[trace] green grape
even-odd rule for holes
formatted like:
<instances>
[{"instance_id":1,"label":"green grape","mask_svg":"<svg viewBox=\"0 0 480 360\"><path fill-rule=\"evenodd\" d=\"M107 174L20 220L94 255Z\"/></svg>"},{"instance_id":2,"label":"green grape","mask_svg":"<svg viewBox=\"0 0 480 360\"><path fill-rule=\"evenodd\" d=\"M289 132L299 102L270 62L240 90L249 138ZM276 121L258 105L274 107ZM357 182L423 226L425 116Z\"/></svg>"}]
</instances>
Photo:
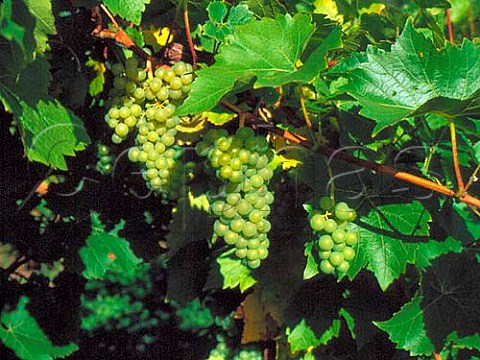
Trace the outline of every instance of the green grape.
<instances>
[{"instance_id":1,"label":"green grape","mask_svg":"<svg viewBox=\"0 0 480 360\"><path fill-rule=\"evenodd\" d=\"M332 237L335 243L340 244L340 243L344 243L346 239L346 232L342 229L338 229L337 227L332 233Z\"/></svg>"},{"instance_id":2,"label":"green grape","mask_svg":"<svg viewBox=\"0 0 480 360\"><path fill-rule=\"evenodd\" d=\"M353 260L355 257L355 250L353 248L346 246L343 250L343 252L344 260L349 261Z\"/></svg>"},{"instance_id":3,"label":"green grape","mask_svg":"<svg viewBox=\"0 0 480 360\"><path fill-rule=\"evenodd\" d=\"M324 235L320 237L318 241L318 246L321 251L325 251L332 250L332 249L334 245L334 241L333 241L331 236L329 235Z\"/></svg>"},{"instance_id":4,"label":"green grape","mask_svg":"<svg viewBox=\"0 0 480 360\"><path fill-rule=\"evenodd\" d=\"M311 218L310 222L310 225L313 230L317 232L319 232L324 229L327 223L324 216L320 214L316 214Z\"/></svg>"},{"instance_id":5,"label":"green grape","mask_svg":"<svg viewBox=\"0 0 480 360\"><path fill-rule=\"evenodd\" d=\"M323 273L328 274L333 274L335 270L335 268L330 262L330 261L325 259L320 262L320 269Z\"/></svg>"},{"instance_id":6,"label":"green grape","mask_svg":"<svg viewBox=\"0 0 480 360\"><path fill-rule=\"evenodd\" d=\"M343 261L337 266L337 270L341 273L343 273L347 272L350 266L350 265L347 261Z\"/></svg>"},{"instance_id":7,"label":"green grape","mask_svg":"<svg viewBox=\"0 0 480 360\"><path fill-rule=\"evenodd\" d=\"M332 210L335 204L334 204L333 200L329 197L322 197L319 202L320 208L326 211Z\"/></svg>"},{"instance_id":8,"label":"green grape","mask_svg":"<svg viewBox=\"0 0 480 360\"><path fill-rule=\"evenodd\" d=\"M222 237L226 234L229 229L230 228L226 225L217 220L214 224L214 231L217 236Z\"/></svg>"},{"instance_id":9,"label":"green grape","mask_svg":"<svg viewBox=\"0 0 480 360\"><path fill-rule=\"evenodd\" d=\"M355 210L349 208L349 207L346 203L342 202L338 203L337 203L335 207L335 215L337 219L342 220L347 220L351 217L351 213Z\"/></svg>"},{"instance_id":10,"label":"green grape","mask_svg":"<svg viewBox=\"0 0 480 360\"><path fill-rule=\"evenodd\" d=\"M349 246L354 246L357 244L358 240L358 236L356 232L350 231L348 232L347 233L345 239L346 244Z\"/></svg>"},{"instance_id":11,"label":"green grape","mask_svg":"<svg viewBox=\"0 0 480 360\"><path fill-rule=\"evenodd\" d=\"M333 251L328 250L326 251L319 251L319 255L320 259L324 260L328 260L332 252Z\"/></svg>"},{"instance_id":12,"label":"green grape","mask_svg":"<svg viewBox=\"0 0 480 360\"><path fill-rule=\"evenodd\" d=\"M333 246L333 250L336 251L342 251L348 246L344 243L338 243Z\"/></svg>"},{"instance_id":13,"label":"green grape","mask_svg":"<svg viewBox=\"0 0 480 360\"><path fill-rule=\"evenodd\" d=\"M331 253L329 260L330 262L333 266L337 266L341 264L344 259L344 256L342 252L337 252L335 251Z\"/></svg>"},{"instance_id":14,"label":"green grape","mask_svg":"<svg viewBox=\"0 0 480 360\"><path fill-rule=\"evenodd\" d=\"M336 221L332 219L328 219L325 223L324 227L324 231L326 231L328 233L332 233L337 227L337 223Z\"/></svg>"},{"instance_id":15,"label":"green grape","mask_svg":"<svg viewBox=\"0 0 480 360\"><path fill-rule=\"evenodd\" d=\"M239 239L239 237L238 233L235 232L230 230L227 230L223 237L224 237L224 241L229 245L235 245Z\"/></svg>"},{"instance_id":16,"label":"green grape","mask_svg":"<svg viewBox=\"0 0 480 360\"><path fill-rule=\"evenodd\" d=\"M245 221L241 218L237 218L239 219L235 219L230 222L230 229L235 232L238 233L239 233L242 231L244 224Z\"/></svg>"}]
</instances>

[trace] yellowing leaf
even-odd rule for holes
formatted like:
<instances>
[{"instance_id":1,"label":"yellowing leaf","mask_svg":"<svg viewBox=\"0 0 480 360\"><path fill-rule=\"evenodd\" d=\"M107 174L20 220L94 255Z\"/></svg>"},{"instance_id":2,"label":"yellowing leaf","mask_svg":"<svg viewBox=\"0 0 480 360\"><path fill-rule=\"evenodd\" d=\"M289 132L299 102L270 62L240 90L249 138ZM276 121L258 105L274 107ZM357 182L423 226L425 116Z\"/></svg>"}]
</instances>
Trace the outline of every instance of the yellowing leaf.
<instances>
[{"instance_id":1,"label":"yellowing leaf","mask_svg":"<svg viewBox=\"0 0 480 360\"><path fill-rule=\"evenodd\" d=\"M202 112L202 116L206 118L209 122L215 125L220 126L224 124L237 117L237 115L236 114L228 113L219 113L210 111Z\"/></svg>"},{"instance_id":2,"label":"yellowing leaf","mask_svg":"<svg viewBox=\"0 0 480 360\"><path fill-rule=\"evenodd\" d=\"M93 78L89 85L89 94L93 97L103 92L103 85L105 81L104 73L106 72L106 68L104 63L95 60L90 58L86 63L86 66L90 67L96 74L95 78Z\"/></svg>"},{"instance_id":3,"label":"yellowing leaf","mask_svg":"<svg viewBox=\"0 0 480 360\"><path fill-rule=\"evenodd\" d=\"M197 197L194 196L192 192L189 192L188 194L190 205L193 208L197 208L203 211L208 212L210 204L209 203L207 196L204 194Z\"/></svg>"},{"instance_id":4,"label":"yellowing leaf","mask_svg":"<svg viewBox=\"0 0 480 360\"><path fill-rule=\"evenodd\" d=\"M145 41L145 44L153 47L154 51L158 51L161 47L167 45L173 41L173 36L172 36L169 27L157 28L151 24L149 30L144 30L143 33Z\"/></svg>"},{"instance_id":5,"label":"yellowing leaf","mask_svg":"<svg viewBox=\"0 0 480 360\"><path fill-rule=\"evenodd\" d=\"M359 14L375 14L373 13L380 14L386 8L385 4L379 3L371 3L369 7L365 7L359 10Z\"/></svg>"},{"instance_id":6,"label":"yellowing leaf","mask_svg":"<svg viewBox=\"0 0 480 360\"><path fill-rule=\"evenodd\" d=\"M269 164L270 168L275 169L279 166L281 165L283 170L287 170L293 167L293 168L299 166L297 165L302 164L302 162L298 160L284 157L283 155L278 155L276 154L273 159Z\"/></svg>"},{"instance_id":7,"label":"yellowing leaf","mask_svg":"<svg viewBox=\"0 0 480 360\"><path fill-rule=\"evenodd\" d=\"M340 23L343 23L344 17L343 19L343 15L339 15L338 9L335 0L315 0L313 4L315 8L314 13L324 14L328 18L336 21Z\"/></svg>"}]
</instances>

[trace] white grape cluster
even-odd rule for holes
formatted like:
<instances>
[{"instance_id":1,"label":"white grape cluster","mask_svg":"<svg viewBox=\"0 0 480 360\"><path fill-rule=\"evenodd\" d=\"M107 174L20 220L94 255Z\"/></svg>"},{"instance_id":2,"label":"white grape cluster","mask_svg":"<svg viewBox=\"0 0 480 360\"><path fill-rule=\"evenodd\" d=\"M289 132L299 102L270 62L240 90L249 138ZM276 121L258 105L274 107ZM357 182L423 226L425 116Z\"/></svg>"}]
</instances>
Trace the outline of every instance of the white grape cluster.
<instances>
[{"instance_id":1,"label":"white grape cluster","mask_svg":"<svg viewBox=\"0 0 480 360\"><path fill-rule=\"evenodd\" d=\"M352 209L344 202L334 203L332 199L328 197L323 197L320 201L320 206L325 213L317 211L312 212L310 219L310 225L313 231L319 235L318 239L316 243L320 260L320 270L326 274L332 274L336 271L340 273L346 273L350 266L349 262L355 258L355 248L359 239L356 231L352 231L349 227L349 223L355 220L356 216L356 211Z\"/></svg>"},{"instance_id":2,"label":"white grape cluster","mask_svg":"<svg viewBox=\"0 0 480 360\"><path fill-rule=\"evenodd\" d=\"M221 188L218 196L211 206L211 212L217 218L214 224L214 232L218 237L222 237L226 244L235 246L235 253L237 257L244 260L250 268L258 268L260 264L268 255L269 240L267 236L272 224L267 220L270 213L270 206L274 200L273 194L268 188L269 181L273 176L273 171L268 166L273 154L265 137L255 136L255 132L250 128L245 127L238 130L235 135L231 136L224 130L210 130L202 141L197 144L196 150L199 155L208 157L208 165L215 171L217 178L226 182Z\"/></svg>"},{"instance_id":3,"label":"white grape cluster","mask_svg":"<svg viewBox=\"0 0 480 360\"><path fill-rule=\"evenodd\" d=\"M115 76L113 83L111 107L105 117L108 126L114 130L111 138L113 143L119 144L132 132L136 130L136 146L129 149L128 155L129 161L142 163L143 167L142 174L150 188L163 194L171 199L176 199L184 189L171 189L177 184L182 184L176 177L183 176L183 168L181 162L176 161L180 153L173 147L175 143L176 127L180 122L180 118L174 115L176 108L183 100L191 90L190 85L193 80L193 69L191 65L183 62L178 62L170 68L161 67L149 76L143 68L139 68L138 60L134 58L128 58L124 66L118 63L113 65L112 70Z\"/></svg>"}]
</instances>

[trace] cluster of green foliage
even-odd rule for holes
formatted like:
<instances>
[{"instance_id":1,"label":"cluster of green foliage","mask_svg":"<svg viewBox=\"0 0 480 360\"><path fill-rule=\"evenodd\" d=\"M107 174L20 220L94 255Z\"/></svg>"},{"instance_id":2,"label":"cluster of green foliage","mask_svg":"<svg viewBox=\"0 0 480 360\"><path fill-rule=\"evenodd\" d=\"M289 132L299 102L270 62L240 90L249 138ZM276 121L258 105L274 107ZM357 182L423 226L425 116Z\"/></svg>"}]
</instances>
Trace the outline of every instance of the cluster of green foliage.
<instances>
[{"instance_id":1,"label":"cluster of green foliage","mask_svg":"<svg viewBox=\"0 0 480 360\"><path fill-rule=\"evenodd\" d=\"M480 4L467 0L250 0L242 1L68 0L5 0L0 3L0 90L2 173L0 192L2 237L0 243L0 359L108 358L231 359L473 359L480 359L480 257L477 250L480 238L478 173L480 168ZM160 151L139 147L139 139L155 138L169 130L167 159L177 171L165 187L151 158L134 165L142 151ZM170 125L160 126L155 114L169 108ZM175 62L179 77L172 83L162 76ZM136 107L133 124L118 112ZM134 141L126 136L138 126L146 129ZM230 217L224 214L226 203L234 208ZM162 99L153 88L167 92ZM234 141L242 145L231 151Z\"/></svg>"}]
</instances>

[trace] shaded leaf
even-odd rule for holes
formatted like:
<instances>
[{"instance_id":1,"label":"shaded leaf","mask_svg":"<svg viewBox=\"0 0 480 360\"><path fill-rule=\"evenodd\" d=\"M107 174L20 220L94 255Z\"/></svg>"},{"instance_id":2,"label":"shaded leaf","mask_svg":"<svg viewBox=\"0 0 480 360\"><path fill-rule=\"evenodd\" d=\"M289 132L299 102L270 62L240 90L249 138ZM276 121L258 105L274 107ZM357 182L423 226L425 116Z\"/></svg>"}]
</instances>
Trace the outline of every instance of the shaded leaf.
<instances>
[{"instance_id":1,"label":"shaded leaf","mask_svg":"<svg viewBox=\"0 0 480 360\"><path fill-rule=\"evenodd\" d=\"M393 46L389 53L369 46L366 53L367 60L361 63L352 71L347 74L349 81L342 89L357 99L362 107L361 114L375 120L377 124L374 130L374 135L384 128L394 124L409 116L433 112L450 116L457 116L471 113L478 105L480 90L480 48L468 40L464 41L460 47L448 44L445 48L439 51L435 48L431 41L413 27L412 22L408 21L401 35Z\"/></svg>"},{"instance_id":2,"label":"shaded leaf","mask_svg":"<svg viewBox=\"0 0 480 360\"><path fill-rule=\"evenodd\" d=\"M480 265L477 260L464 254L447 254L433 261L432 265L423 276L422 283L423 299L420 305L423 310L426 330L437 351L444 345L446 337L453 331L457 331L460 338L480 333L480 286Z\"/></svg>"},{"instance_id":3,"label":"shaded leaf","mask_svg":"<svg viewBox=\"0 0 480 360\"><path fill-rule=\"evenodd\" d=\"M47 47L48 35L52 35L56 34L55 21L52 10L51 1L49 0L23 0L27 6L30 13L34 16L35 20L34 36L36 41L36 50L43 53Z\"/></svg>"},{"instance_id":4,"label":"shaded leaf","mask_svg":"<svg viewBox=\"0 0 480 360\"><path fill-rule=\"evenodd\" d=\"M26 306L29 301L28 297L22 296L19 301L15 310L11 311L2 311L0 318L1 325L0 328L0 338L3 342L3 344L13 350L20 359L31 360L31 359L46 360L65 357L78 350L78 346L74 343L64 346L55 346L47 337L36 321L30 314L26 308Z\"/></svg>"}]
</instances>

